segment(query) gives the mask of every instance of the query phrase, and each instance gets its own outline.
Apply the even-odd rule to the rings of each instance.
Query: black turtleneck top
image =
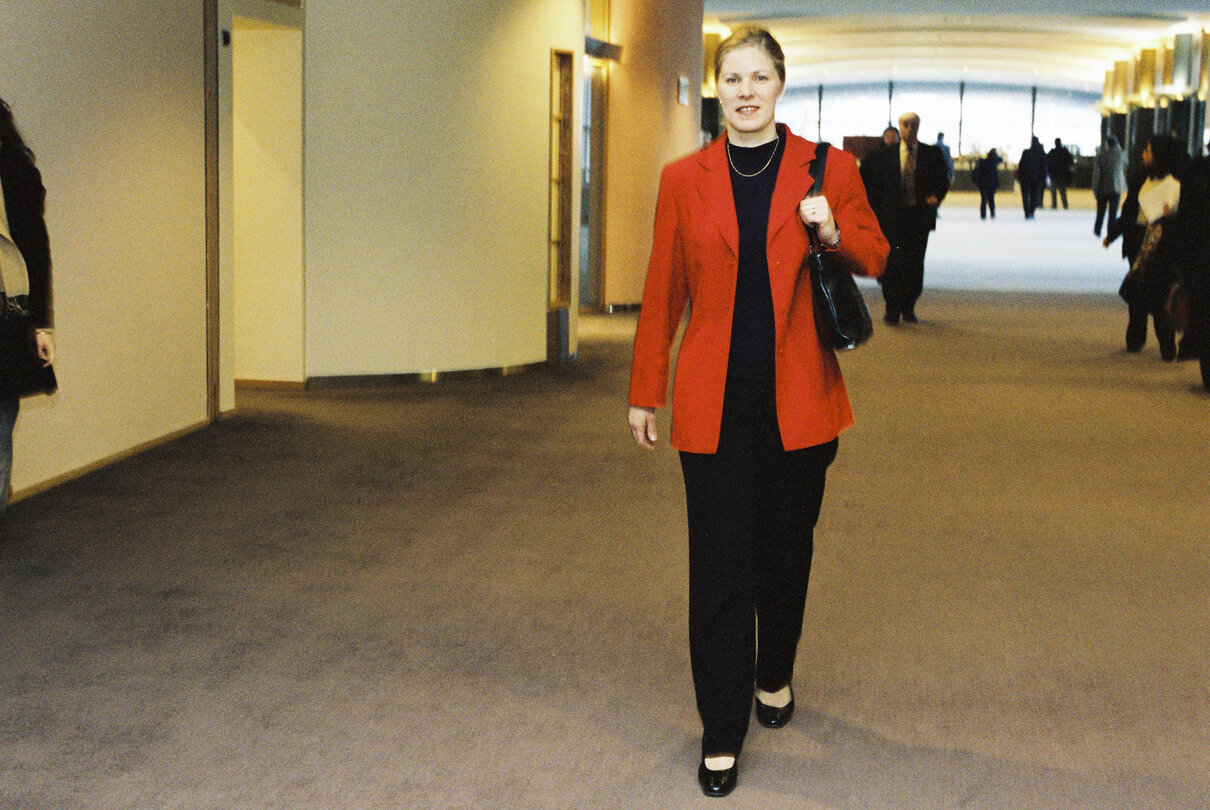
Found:
[[[774,317],[766,249],[769,213],[780,161],[784,152],[784,139],[780,130],[776,141],[749,148],[727,144],[734,203],[739,231],[738,273],[727,376],[742,379],[772,379],[774,375]]]

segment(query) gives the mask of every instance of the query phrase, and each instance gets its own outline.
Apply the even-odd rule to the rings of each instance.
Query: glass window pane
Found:
[[[778,106],[778,120],[786,123],[798,134],[813,140],[819,138],[838,144],[851,135],[879,136],[891,117],[894,124],[903,112],[914,111],[922,117],[920,140],[933,144],[938,132],[943,132],[953,154],[983,154],[994,147],[1014,163],[1030,142],[1032,88],[968,84],[960,98],[959,83],[904,83],[895,83],[893,97],[888,109],[888,88],[886,84],[824,86],[821,110],[818,87],[789,89]],[[1035,130],[1047,149],[1057,136],[1076,153],[1093,154],[1100,137],[1100,118],[1094,106],[1099,97],[1096,93],[1038,89]]]

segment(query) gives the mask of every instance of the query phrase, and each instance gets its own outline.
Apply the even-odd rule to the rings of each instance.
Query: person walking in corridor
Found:
[[[1121,235],[1123,239],[1123,254],[1130,266],[1119,292],[1128,305],[1128,323],[1126,333],[1126,351],[1138,353],[1145,343],[1148,319],[1150,315],[1163,361],[1176,360],[1175,328],[1167,305],[1173,286],[1180,279],[1186,242],[1182,219],[1178,219],[1180,197],[1163,194],[1165,188],[1183,181],[1186,155],[1182,144],[1172,137],[1155,134],[1148,139],[1141,154],[1144,175],[1131,184],[1119,218],[1110,224],[1103,244],[1106,248]]]
[[[1071,153],[1062,143],[1061,138],[1055,138],[1054,146],[1047,154],[1046,162],[1047,174],[1049,178],[1052,204],[1051,208],[1056,210],[1060,198],[1064,209],[1068,209],[1067,190],[1074,178],[1074,159]]]
[[[1017,178],[1020,189],[1025,219],[1032,220],[1037,209],[1042,207],[1047,175],[1046,154],[1039,140],[1035,135],[1030,147],[1024,150],[1018,162]]]
[[[862,163],[861,174],[870,204],[891,247],[885,274],[880,280],[885,304],[884,321],[891,325],[898,324],[901,318],[908,323],[917,323],[916,304],[922,293],[925,257],[930,233],[936,228],[937,210],[949,189],[947,169],[941,152],[933,146],[917,142],[921,119],[915,112],[907,112],[899,118],[900,142],[872,154]]]
[[[972,179],[980,193],[980,219],[986,219],[990,211],[991,218],[995,219],[995,194],[999,187],[999,169],[1002,159],[994,148],[989,151],[987,155],[979,160],[972,171]]]
[[[1097,150],[1093,164],[1091,185],[1096,202],[1096,215],[1094,225],[1094,235],[1101,236],[1103,222],[1107,219],[1112,223],[1116,218],[1121,196],[1127,187],[1126,174],[1126,156],[1114,135],[1108,134]]]
[[[738,764],[753,707],[761,726],[784,727],[794,712],[793,674],[813,553],[813,532],[821,506],[827,470],[837,452],[838,434],[854,422],[835,354],[820,343],[814,323],[810,277],[803,265],[813,237],[849,272],[875,277],[883,271],[888,248],[866,200],[853,156],[834,148],[829,154],[820,197],[806,197],[816,146],[774,121],[775,107],[785,85],[785,58],[777,41],[763,28],[740,28],[719,45],[713,64],[726,132],[704,150],[665,166],[660,182],[653,244],[634,343],[628,418],[634,442],[647,450],[657,446],[656,409],[666,404],[671,347],[687,307],[690,319],[676,360],[671,443],[680,453],[688,513],[690,662],[703,731],[697,777],[706,796],[727,796],[738,782]]]

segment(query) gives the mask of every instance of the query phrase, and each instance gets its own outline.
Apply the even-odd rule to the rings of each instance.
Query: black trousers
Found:
[[[992,218],[995,218],[995,190],[981,189],[980,213],[981,219],[985,219],[989,209]]]
[[[1030,181],[1019,182],[1020,187],[1025,218],[1029,219],[1033,218],[1036,210],[1042,206],[1044,199],[1044,184]]]
[[[885,302],[886,314],[894,320],[904,314],[914,314],[915,306],[923,291],[925,255],[931,230],[928,212],[920,209],[902,208],[899,212],[886,235],[891,244],[885,272],[879,280]]]
[[[1129,351],[1139,351],[1145,343],[1146,339],[1148,316],[1152,316],[1154,331],[1160,348],[1161,356],[1164,360],[1173,360],[1176,355],[1175,331],[1171,317],[1166,310],[1163,302],[1152,296],[1147,300],[1128,302],[1128,323],[1126,333],[1126,344]]]
[[[698,710],[703,724],[702,756],[739,754],[747,731],[754,686],[775,692],[791,682],[801,629],[813,550],[813,531],[821,507],[827,468],[835,457],[838,441],[786,453],[779,438],[773,381],[727,380],[719,449],[713,454],[680,453],[688,508],[690,656]]]
[[[1061,197],[1063,208],[1068,210],[1067,190],[1067,186],[1055,183],[1050,186],[1052,206],[1050,207],[1053,209],[1057,208],[1057,197]]]
[[[1120,200],[1120,194],[1116,193],[1105,194],[1099,193],[1095,194],[1097,208],[1094,226],[1094,232],[1097,236],[1101,236],[1102,225],[1105,220],[1106,211],[1108,214],[1108,222],[1112,223],[1116,219],[1118,207]]]

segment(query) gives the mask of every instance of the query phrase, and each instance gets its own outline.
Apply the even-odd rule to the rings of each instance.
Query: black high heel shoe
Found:
[[[775,729],[785,726],[792,717],[795,706],[792,689],[790,699],[784,707],[770,707],[754,697],[755,714],[758,721],[763,727]]]
[[[738,759],[727,769],[719,770],[714,770],[707,768],[704,756],[699,766],[698,775],[699,784],[704,794],[709,797],[725,797],[733,791],[737,783]]]

